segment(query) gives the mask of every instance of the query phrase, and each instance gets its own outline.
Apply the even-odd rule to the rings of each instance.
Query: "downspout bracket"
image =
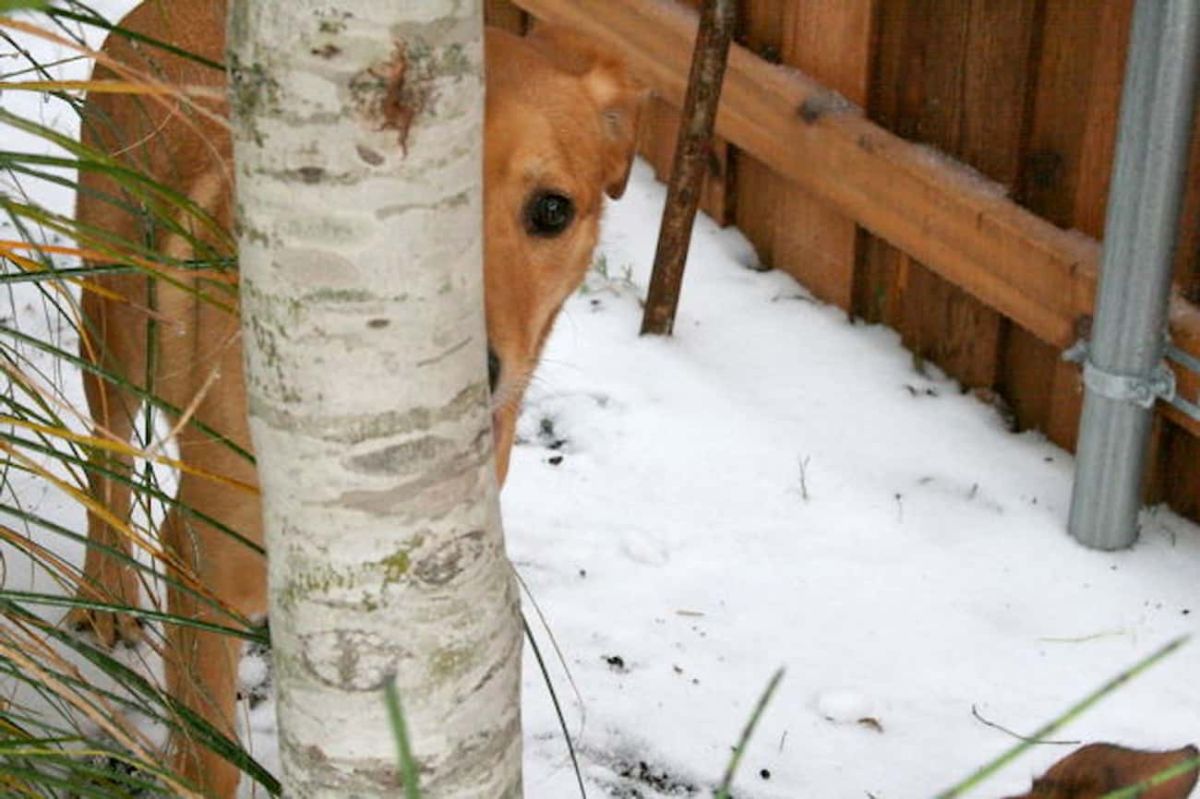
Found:
[[[1086,341],[1080,341],[1063,353],[1063,360],[1082,364],[1083,380],[1085,386],[1095,394],[1114,401],[1131,403],[1149,410],[1159,398],[1172,404],[1177,400],[1175,374],[1164,359],[1149,376],[1119,373],[1103,369],[1091,359]]]
[[[1164,362],[1159,364],[1149,376],[1123,374],[1104,370],[1088,358],[1083,365],[1083,380],[1088,389],[1098,395],[1115,401],[1128,402],[1149,409],[1160,398],[1171,403],[1175,398],[1176,388],[1175,374]]]
[[[1178,391],[1176,376],[1167,361],[1173,361],[1185,368],[1200,375],[1200,360],[1169,342],[1166,347],[1166,359],[1157,368],[1151,378],[1109,372],[1098,367],[1089,359],[1087,341],[1081,340],[1062,353],[1062,360],[1082,365],[1084,384],[1095,393],[1108,399],[1130,402],[1144,408],[1150,408],[1156,400],[1162,399],[1190,418],[1200,421],[1200,404],[1188,400]]]

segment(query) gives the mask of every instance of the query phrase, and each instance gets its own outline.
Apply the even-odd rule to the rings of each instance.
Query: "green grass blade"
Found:
[[[747,746],[760,719],[784,675],[784,669],[780,668],[773,674],[758,701],[744,729],[728,763],[721,783],[715,794],[715,799],[730,799],[729,792],[738,767],[741,761]]]
[[[404,788],[405,799],[422,799],[419,784],[419,768],[412,753],[410,740],[398,690],[395,683],[395,676],[393,675],[384,681],[384,697],[394,738],[397,748],[397,759]]]
[[[200,621],[192,618],[130,605],[92,601],[78,598],[32,592],[4,590],[0,589],[0,602],[23,603],[47,607],[78,608],[123,614],[142,619],[224,635],[268,646],[269,640],[261,627],[233,627]]]
[[[109,479],[129,485],[142,494],[176,508],[184,515],[207,524],[256,554],[265,556],[265,551],[262,546],[220,521],[184,503],[180,502],[174,497],[135,480],[116,471],[103,468],[83,457],[70,454],[54,447],[41,444],[33,440],[10,434],[0,432],[0,442],[7,442],[22,450],[36,452],[56,458],[60,463],[77,466],[95,472],[104,474]]]
[[[46,12],[49,16],[82,23],[115,33],[133,41],[141,42],[218,71],[225,71],[224,65],[148,35],[128,29],[110,22],[83,3],[71,2],[72,9],[57,7],[47,8]]]
[[[158,717],[173,727],[196,739],[201,745],[230,762],[257,782],[272,795],[278,795],[280,788],[278,781],[235,741],[231,739],[194,711],[161,690],[131,668],[116,660],[100,648],[45,623],[34,615],[10,603],[6,603],[9,616],[19,616],[45,636],[69,647],[102,671],[125,689],[163,708]]]
[[[7,337],[43,351],[64,362],[113,383],[153,407],[177,418],[183,414],[183,410],[163,400],[157,395],[140,387],[117,374],[70,352],[6,325],[0,325],[0,337]],[[193,418],[189,424],[249,462],[254,463],[253,455],[216,430]]]
[[[166,186],[98,151],[69,139],[72,143],[70,149],[78,157],[74,158],[6,150],[0,151],[0,168],[16,171],[21,170],[32,178],[74,188],[78,186],[76,182],[60,174],[33,169],[34,166],[50,167],[55,169],[99,174],[110,178],[135,199],[166,204],[155,213],[157,223],[185,238],[190,244],[202,250],[212,249],[213,245],[200,238],[178,222],[176,218],[198,222],[204,230],[214,235],[226,250],[232,249],[234,242],[229,233],[202,207],[198,205],[186,195]],[[28,131],[45,139],[52,133],[53,129],[23,120],[20,125]],[[120,202],[120,198],[93,193],[114,204]],[[128,204],[123,207],[131,213],[139,209]],[[66,142],[59,138],[53,138],[54,143],[63,146]],[[148,254],[159,255],[156,250],[148,250]]]
[[[534,654],[543,678],[543,682],[547,689],[565,742],[582,799],[587,799],[587,794],[578,758],[557,693],[555,689],[539,646],[523,612],[521,618],[526,638]]]
[[[46,10],[48,6],[48,0],[0,0],[0,15],[6,15],[14,12],[35,10],[40,11]]]
[[[1106,794],[1099,799],[1136,799],[1142,796],[1148,791],[1157,786],[1200,769],[1200,757],[1186,760],[1160,772],[1141,782]]]
[[[9,505],[0,504],[0,511],[56,535],[104,552],[106,557],[111,558],[124,566],[149,576],[192,597],[198,602],[237,623],[242,631],[258,628],[250,620],[221,605],[205,592],[198,591],[167,573],[157,571],[152,565],[148,565],[114,547],[91,541],[85,536],[27,510]]]
[[[0,777],[21,780],[27,788],[34,785],[57,789],[50,797],[68,796],[74,799],[126,799],[137,795],[141,799],[157,796],[166,796],[161,786],[97,767],[87,767],[64,756],[55,771],[37,767],[35,759],[19,764],[0,761]],[[45,796],[45,794],[31,792],[14,796]],[[129,790],[118,791],[119,786]],[[5,797],[14,797],[12,793]]]

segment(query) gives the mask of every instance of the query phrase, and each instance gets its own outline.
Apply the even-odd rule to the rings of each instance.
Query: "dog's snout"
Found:
[[[489,383],[489,387],[492,392],[495,392],[499,380],[501,369],[501,363],[499,358],[489,344],[487,352],[487,362]]]

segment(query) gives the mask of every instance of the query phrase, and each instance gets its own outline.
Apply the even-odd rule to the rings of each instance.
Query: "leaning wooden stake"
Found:
[[[703,176],[706,167],[729,49],[736,20],[737,0],[707,0],[703,9],[696,41],[658,244],[641,330],[642,334],[669,335],[672,331],[694,219],[698,206]]]

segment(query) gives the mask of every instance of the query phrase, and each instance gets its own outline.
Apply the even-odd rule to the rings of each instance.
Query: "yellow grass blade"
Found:
[[[186,269],[168,266],[133,254],[125,254],[120,256],[122,260],[147,271],[177,280],[195,277],[202,274],[206,280],[234,285],[239,281],[236,271]],[[10,258],[20,251],[32,251],[46,254],[74,256],[86,261],[99,262],[111,260],[113,256],[90,249],[69,246],[0,239],[0,255]]]
[[[43,264],[12,252],[5,252],[4,257],[27,273],[38,273],[50,271]],[[51,288],[65,298],[70,298],[70,293],[62,283],[67,282],[82,287],[83,281],[78,278],[67,278],[66,281],[55,281],[51,283]],[[116,294],[104,289],[100,289],[104,295],[116,298]]]
[[[152,752],[153,747],[140,733],[126,729],[122,715],[101,697],[90,700],[69,685],[60,680],[52,673],[42,668],[40,663],[27,656],[23,647],[16,646],[0,637],[0,655],[17,665],[27,674],[33,676],[44,686],[85,716],[117,742],[145,762],[153,763],[159,760]],[[176,796],[202,799],[202,797],[173,778],[169,772],[163,771],[157,775]],[[56,666],[66,671],[79,673],[72,665],[60,659]]]
[[[118,518],[102,503],[94,499],[89,493],[63,481],[4,441],[0,443],[0,451],[8,453],[13,459],[22,463],[27,470],[62,491],[107,524],[111,529],[148,553],[158,561],[175,570],[181,583],[196,594],[214,602],[217,606],[235,616],[231,608],[208,590],[201,582],[192,569],[176,555],[159,547],[156,542],[142,535],[126,521]]]
[[[141,95],[147,96],[156,95],[223,101],[224,93],[210,86],[184,84],[180,85],[150,84],[141,81],[117,80],[76,80],[34,81],[0,81],[0,90],[44,92],[53,91],[85,91],[91,93]]]
[[[53,33],[35,24],[8,17],[0,17],[0,29],[14,30],[52,43],[90,58],[110,69],[129,82],[154,87],[157,91],[146,93],[152,97],[171,97],[185,102],[188,98],[181,87],[157,79],[150,73],[134,69],[111,58],[104,52],[91,49],[79,43]],[[212,121],[227,127],[230,121],[226,116],[189,103],[198,113]],[[224,94],[216,94],[220,101],[224,101]]]
[[[223,485],[229,486],[253,495],[259,495],[258,486],[191,466],[183,461],[175,460],[135,446],[128,443],[74,432],[65,428],[42,424],[0,413],[0,424],[8,424],[18,428],[29,430],[51,437],[134,458],[141,457],[156,463]]]

